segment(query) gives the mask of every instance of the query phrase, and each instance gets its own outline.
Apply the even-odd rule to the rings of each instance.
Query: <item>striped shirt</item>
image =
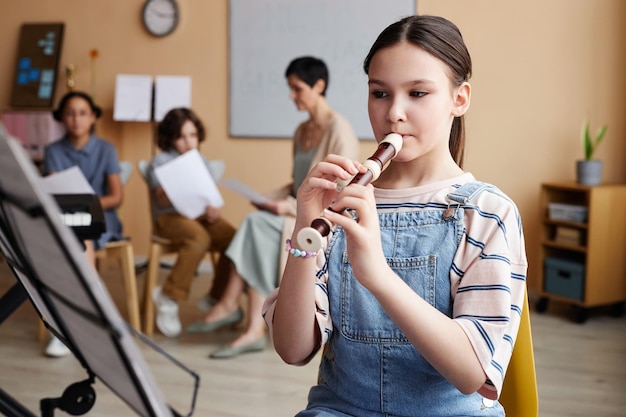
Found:
[[[525,283],[527,264],[521,220],[515,204],[503,193],[495,187],[482,192],[465,206],[464,221],[466,232],[459,245],[450,271],[451,295],[453,302],[453,319],[464,329],[488,379],[478,393],[488,398],[495,399],[499,396],[519,326],[525,291]],[[457,204],[446,197],[464,184],[476,180],[471,173],[465,173],[455,178],[409,189],[390,190],[386,189],[374,189],[379,212],[413,211],[422,208],[446,208]],[[316,289],[317,320],[324,345],[332,333],[332,323],[326,287],[328,277],[324,273],[317,278]],[[264,307],[265,317],[271,332],[271,323],[277,292],[273,292]],[[324,255],[317,258],[319,269],[324,265]]]

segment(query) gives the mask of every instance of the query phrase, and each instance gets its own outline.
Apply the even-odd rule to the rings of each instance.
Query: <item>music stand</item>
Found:
[[[42,191],[39,185],[39,174],[17,141],[9,137],[0,124],[0,248],[18,281],[0,300],[0,323],[18,307],[27,295],[47,327],[68,346],[87,373],[87,379],[69,386],[59,399],[41,399],[42,417],[52,416],[54,408],[77,407],[73,410],[65,410],[73,415],[80,415],[88,412],[95,400],[95,393],[91,387],[96,377],[105,384],[140,416],[169,417],[181,415],[166,403],[137,345],[129,326],[124,322],[95,270],[87,260],[80,243],[70,228],[62,223],[59,207],[52,196]],[[0,412],[10,416],[33,417],[32,413],[0,389]],[[196,389],[192,396],[191,414],[193,410],[199,377],[189,370],[195,379]]]

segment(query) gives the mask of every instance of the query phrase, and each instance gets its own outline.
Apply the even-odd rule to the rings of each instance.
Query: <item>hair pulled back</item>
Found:
[[[415,15],[406,17],[390,25],[382,31],[372,46],[364,62],[364,72],[368,74],[371,61],[376,52],[384,48],[403,42],[407,42],[419,47],[445,63],[450,70],[449,77],[454,87],[458,87],[464,82],[469,80],[472,70],[471,58],[458,27],[444,17],[425,15]],[[465,135],[464,116],[454,117],[449,140],[449,147],[452,157],[461,168],[463,164],[465,142]]]

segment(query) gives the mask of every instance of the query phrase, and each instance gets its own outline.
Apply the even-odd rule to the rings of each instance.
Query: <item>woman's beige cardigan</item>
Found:
[[[329,154],[336,154],[344,156],[357,161],[359,154],[359,143],[355,133],[350,124],[343,116],[337,113],[333,113],[333,118],[322,138],[319,146],[312,160],[309,170],[322,160]],[[288,213],[284,215],[284,222],[281,240],[281,250],[279,274],[279,281],[282,276],[287,256],[287,252],[282,250],[285,240],[291,237],[295,225],[296,207],[296,199],[291,195],[293,182],[281,188],[270,193],[268,195],[275,200],[286,199],[289,204],[289,209]],[[296,144],[302,141],[302,134],[304,125],[304,121],[297,128],[294,135],[292,152],[295,154]]]

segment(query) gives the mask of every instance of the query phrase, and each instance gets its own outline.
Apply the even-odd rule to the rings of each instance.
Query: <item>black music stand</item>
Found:
[[[57,407],[73,415],[81,415],[89,411],[95,400],[95,392],[91,386],[96,378],[105,384],[140,416],[169,417],[181,415],[166,403],[135,341],[131,328],[124,322],[96,272],[84,255],[81,245],[71,229],[62,223],[60,209],[53,197],[42,191],[39,185],[40,178],[34,166],[16,140],[9,138],[0,124],[0,249],[18,282],[0,300],[0,324],[28,297],[48,328],[68,346],[87,373],[87,379],[69,386],[61,397],[44,399],[40,402],[42,417],[51,417]],[[33,417],[34,415],[0,388],[0,414],[19,417]],[[195,380],[195,390],[192,395],[190,416],[193,411],[199,378],[193,371],[187,370]]]

